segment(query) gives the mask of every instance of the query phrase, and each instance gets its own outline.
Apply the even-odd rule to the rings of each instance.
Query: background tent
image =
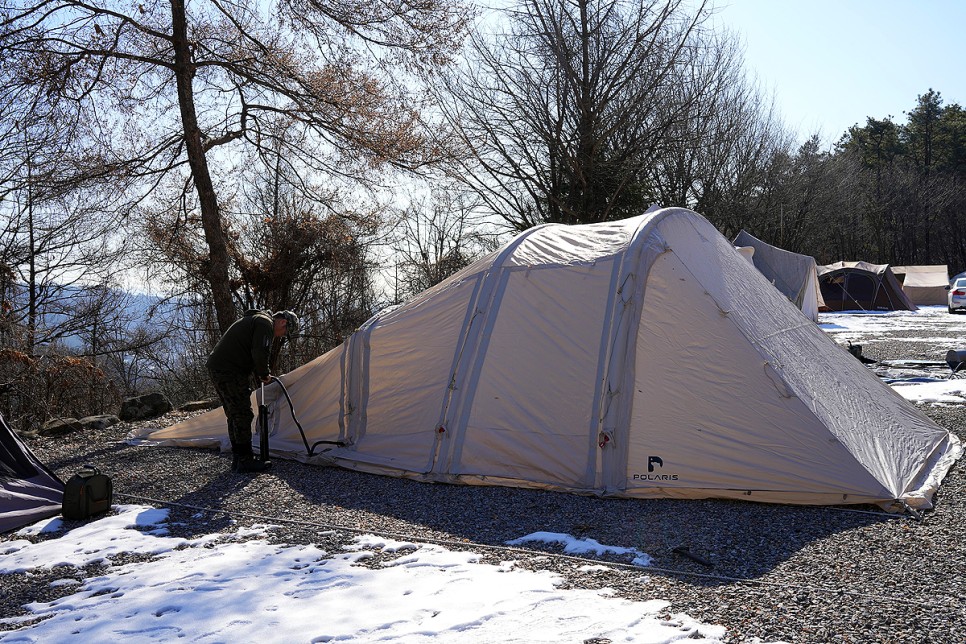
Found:
[[[816,262],[813,257],[794,253],[771,245],[755,237],[742,229],[733,242],[736,247],[750,247],[754,249],[751,259],[756,268],[780,291],[800,309],[811,320],[817,322],[820,307],[824,304],[818,283]]]
[[[818,267],[819,284],[826,309],[832,311],[853,310],[876,311],[901,310],[916,310],[917,306],[910,301],[888,265],[877,265],[859,261],[860,262],[840,262]]]
[[[60,514],[62,506],[64,484],[58,477],[44,466],[39,461],[15,432],[8,425],[0,415],[0,533],[16,529],[50,516]]]
[[[282,377],[311,445],[323,440],[345,443],[310,458],[283,398],[270,404],[273,455],[428,481],[516,486],[635,498],[728,498],[800,504],[878,503],[886,507],[929,507],[934,490],[960,451],[959,440],[920,413],[805,317],[701,215],[675,207],[620,221],[579,226],[545,225],[527,230],[501,249],[400,306],[374,316],[339,347]],[[170,427],[131,434],[133,443],[227,446],[224,414],[215,410]]]
[[[947,265],[924,265],[922,266],[895,266],[891,267],[902,287],[903,291],[912,303],[918,305],[947,305],[947,286],[950,284]]]

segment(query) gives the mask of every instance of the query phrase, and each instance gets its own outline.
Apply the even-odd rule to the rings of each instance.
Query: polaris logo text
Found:
[[[678,480],[678,474],[654,474],[655,468],[663,468],[663,458],[656,456],[649,456],[647,462],[647,474],[632,474],[632,480],[643,481],[674,481]]]

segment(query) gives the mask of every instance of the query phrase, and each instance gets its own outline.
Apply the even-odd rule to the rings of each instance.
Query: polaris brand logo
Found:
[[[632,475],[632,480],[639,481],[674,481],[678,480],[678,474],[671,474],[655,473],[656,468],[663,468],[664,464],[663,459],[658,456],[648,456],[647,463],[647,474],[636,473]]]

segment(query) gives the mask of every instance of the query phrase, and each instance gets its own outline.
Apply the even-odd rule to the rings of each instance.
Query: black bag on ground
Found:
[[[64,518],[74,520],[82,520],[108,511],[111,507],[113,494],[113,486],[110,477],[102,473],[95,467],[91,465],[85,465],[83,469],[68,480],[65,485],[62,507],[62,514]]]

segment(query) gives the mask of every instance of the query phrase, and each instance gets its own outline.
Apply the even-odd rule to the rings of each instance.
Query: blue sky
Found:
[[[906,121],[904,113],[914,108],[918,97],[931,88],[941,93],[944,105],[956,103],[966,107],[966,0],[713,0],[716,10],[713,21],[738,33],[745,45],[746,70],[756,75],[763,89],[772,93],[787,125],[798,132],[800,140],[817,131],[827,143],[834,143],[851,124],[864,124],[867,117],[884,118],[891,115],[900,124]]]

